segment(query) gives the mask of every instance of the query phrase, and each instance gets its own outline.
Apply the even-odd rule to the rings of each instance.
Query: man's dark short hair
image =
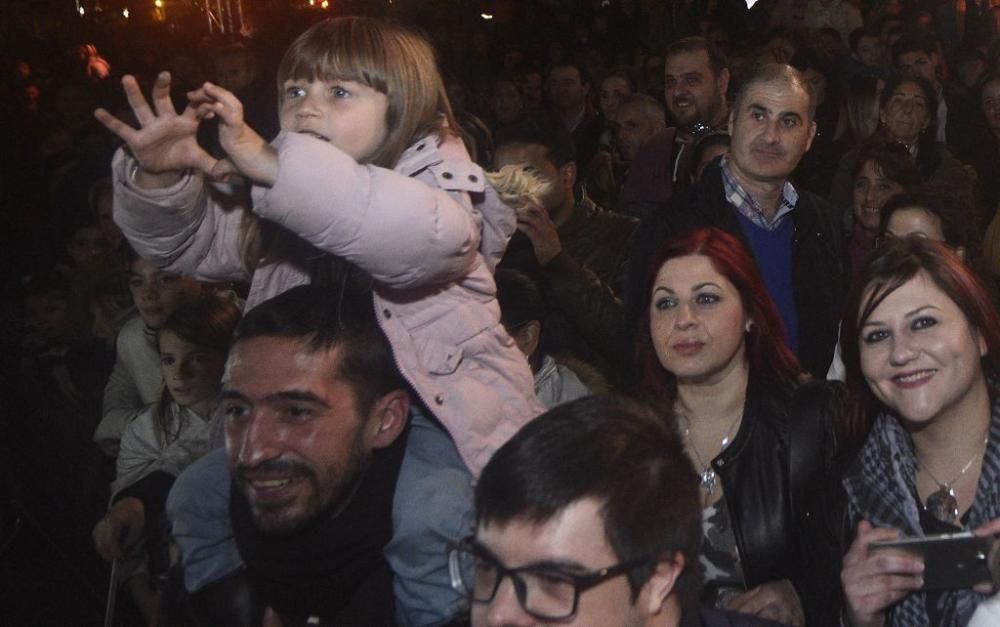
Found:
[[[986,71],[984,74],[979,80],[975,94],[978,102],[978,100],[981,100],[983,93],[989,83],[1000,80],[1000,70],[995,69]]]
[[[504,525],[516,520],[542,525],[572,504],[587,497],[602,502],[601,515],[607,541],[620,561],[668,559],[677,551],[685,556],[685,568],[677,587],[683,606],[696,596],[699,582],[698,558],[702,535],[698,480],[676,428],[673,417],[660,415],[647,405],[617,397],[591,396],[559,405],[525,425],[514,437],[498,450],[482,472],[475,494],[477,525]],[[634,601],[654,570],[652,563],[627,573]]]
[[[634,93],[638,91],[638,84],[635,71],[631,66],[622,65],[611,68],[601,78],[601,83],[610,78],[619,78],[627,82],[630,92]]]
[[[549,116],[538,116],[509,127],[505,127],[496,136],[496,149],[506,144],[516,143],[543,146],[546,150],[546,157],[558,168],[570,162],[576,162],[576,149],[572,134],[563,127],[561,123]]]
[[[849,46],[851,51],[857,53],[857,48],[862,38],[872,38],[881,40],[881,32],[870,26],[862,26],[852,30],[849,36]]]
[[[690,36],[679,39],[669,45],[664,56],[665,60],[675,54],[705,51],[708,57],[710,69],[712,70],[714,76],[718,77],[723,70],[729,68],[728,60],[722,49],[713,42],[703,37],[697,36]]]
[[[234,331],[233,347],[241,341],[259,337],[273,337],[302,340],[305,351],[320,352],[338,348],[342,351],[337,370],[333,376],[352,385],[359,414],[367,415],[378,398],[396,389],[408,389],[396,366],[391,347],[375,319],[371,293],[347,280],[337,285],[306,285],[293,288],[260,304],[246,313]]]
[[[932,37],[921,31],[907,31],[900,36],[893,44],[891,50],[892,61],[894,66],[898,64],[898,60],[901,55],[914,52],[923,52],[929,57],[937,52],[937,47]]]
[[[746,75],[741,85],[734,102],[733,111],[739,114],[744,105],[743,101],[752,86],[763,83],[765,84],[782,83],[786,85],[796,86],[806,93],[808,100],[808,122],[814,121],[817,104],[810,84],[800,71],[789,65],[774,63],[768,63],[753,66]]]
[[[514,78],[519,81],[525,81],[529,75],[536,74],[544,80],[545,76],[539,65],[530,61],[524,61],[515,68],[513,72]]]
[[[509,83],[515,88],[519,95],[522,93],[521,86],[514,74],[507,70],[499,72],[490,78],[489,83],[490,91],[494,90],[500,83]]]
[[[579,79],[582,85],[587,85],[591,84],[591,78],[589,72],[580,64],[570,61],[556,62],[550,66],[545,76],[546,78],[550,76],[555,69],[568,67],[574,69],[577,71]]]
[[[506,329],[516,329],[529,322],[534,321],[544,322],[548,314],[548,310],[542,290],[537,281],[521,271],[506,268],[498,268],[495,275],[495,279],[497,286],[497,297],[501,312],[501,322]]]

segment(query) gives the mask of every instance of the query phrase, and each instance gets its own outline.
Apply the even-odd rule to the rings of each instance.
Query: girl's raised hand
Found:
[[[206,81],[201,88],[188,93],[188,97],[198,116],[207,118],[219,117],[219,141],[234,166],[245,176],[255,182],[269,186],[273,184],[277,174],[277,155],[272,147],[244,121],[242,103],[232,92]]]
[[[848,607],[850,623],[856,627],[876,627],[884,624],[886,609],[922,586],[922,575],[924,568],[922,560],[901,553],[889,551],[871,551],[869,547],[874,542],[896,540],[900,534],[894,529],[874,528],[867,521],[861,520],[858,525],[856,536],[850,548],[844,557],[841,578]]]
[[[209,174],[217,161],[198,145],[196,138],[199,117],[195,108],[188,106],[182,114],[178,114],[170,98],[170,74],[162,71],[157,77],[152,90],[152,109],[144,96],[134,76],[129,75],[123,76],[122,83],[127,98],[139,124],[139,129],[134,128],[123,122],[101,107],[94,112],[96,119],[126,142],[141,169],[137,172],[136,181],[142,187],[162,186],[177,180],[186,169],[195,168]]]

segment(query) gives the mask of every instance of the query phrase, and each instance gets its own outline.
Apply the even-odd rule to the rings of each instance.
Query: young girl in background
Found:
[[[116,362],[104,388],[102,404],[102,417],[94,432],[94,439],[100,449],[107,455],[113,457],[117,455],[120,438],[129,420],[157,398],[161,383],[156,335],[165,320],[180,305],[197,297],[202,293],[203,285],[194,279],[157,268],[150,261],[138,255],[129,247],[126,251],[128,267],[128,288],[137,314],[123,323],[115,338]]]
[[[192,104],[179,116],[169,101],[170,76],[162,72],[152,90],[152,110],[132,76],[122,82],[141,128],[133,129],[101,109],[95,116],[129,145],[114,158],[115,216],[127,238],[145,255],[174,270],[216,280],[251,279],[247,308],[296,285],[346,277],[343,260],[370,276],[375,310],[400,368],[431,417],[415,416],[396,496],[396,535],[386,554],[395,572],[398,612],[401,623],[444,621],[463,601],[449,586],[445,546],[471,531],[471,482],[496,448],[543,408],[534,396],[529,366],[500,324],[492,272],[517,224],[513,211],[500,201],[460,142],[430,44],[399,26],[365,18],[338,18],[315,24],[292,44],[278,68],[280,134],[270,145],[243,122],[241,103],[229,92],[209,83],[189,95]],[[218,117],[220,141],[229,158],[217,161],[198,146],[195,136],[199,118]],[[253,213],[244,190],[213,184],[210,177],[238,174],[252,183]]]
[[[180,472],[209,450],[211,415],[218,393],[231,335],[240,317],[238,306],[213,295],[180,306],[165,322],[157,335],[163,383],[159,399],[134,418],[126,427],[121,440],[116,466],[116,478],[112,485],[113,505],[93,530],[96,548],[103,558],[124,560],[119,580],[125,583],[148,623],[153,624],[158,601],[145,566],[146,556],[137,550],[141,540],[147,537],[147,546],[155,547],[161,539],[159,526],[169,486]]]

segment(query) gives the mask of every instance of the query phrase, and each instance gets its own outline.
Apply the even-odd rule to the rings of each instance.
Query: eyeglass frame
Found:
[[[648,556],[622,562],[603,568],[582,573],[570,573],[557,568],[529,564],[518,568],[508,568],[477,543],[473,534],[449,546],[449,571],[452,589],[465,594],[472,603],[485,604],[492,602],[504,580],[510,577],[519,604],[524,612],[538,620],[570,620],[576,615],[581,594],[605,582],[643,566],[652,566],[657,560]],[[519,573],[530,571],[543,571],[566,578],[573,585],[574,595],[570,611],[565,616],[553,616],[537,613],[527,607],[527,586]],[[487,599],[476,599],[468,586],[463,585],[465,578],[458,564],[457,554],[461,552],[469,553],[480,559],[485,559],[493,563],[497,571],[496,581],[490,594]]]

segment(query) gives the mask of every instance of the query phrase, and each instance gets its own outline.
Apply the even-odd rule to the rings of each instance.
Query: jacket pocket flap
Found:
[[[455,372],[462,361],[464,353],[462,347],[427,338],[415,338],[414,343],[420,363],[433,375],[449,375]]]

